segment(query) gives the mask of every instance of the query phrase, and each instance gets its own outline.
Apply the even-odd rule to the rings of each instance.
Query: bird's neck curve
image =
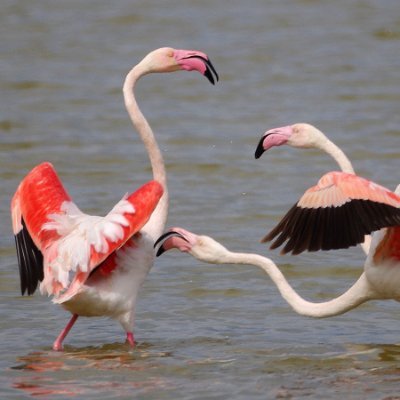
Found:
[[[353,168],[352,164],[348,158],[342,150],[335,144],[331,141],[321,132],[322,135],[320,140],[316,142],[316,147],[324,151],[332,157],[337,163],[343,172],[354,174],[355,172]]]
[[[166,170],[162,154],[160,149],[157,143],[153,132],[148,122],[139,108],[134,95],[134,90],[136,82],[143,76],[149,73],[138,64],[127,75],[123,87],[123,92],[125,105],[132,122],[144,144],[150,160],[153,175],[153,179],[157,181],[162,185],[164,192],[157,206],[148,222],[142,229],[148,232],[154,240],[161,235],[165,227],[168,211],[168,196]]]
[[[324,318],[342,314],[375,297],[374,293],[367,280],[364,273],[360,277],[346,292],[334,299],[329,301],[318,303],[311,302],[304,299],[293,289],[279,269],[272,260],[256,254],[242,253],[235,253],[229,252],[229,257],[226,262],[234,264],[248,264],[256,266],[264,270],[270,277],[277,287],[281,295],[294,310],[299,314],[306,316],[317,318]]]

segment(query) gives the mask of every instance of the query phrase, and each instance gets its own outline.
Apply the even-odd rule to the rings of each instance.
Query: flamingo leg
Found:
[[[58,351],[62,351],[63,349],[62,343],[65,338],[78,318],[78,314],[73,314],[70,320],[62,331],[56,339],[53,345],[53,350]]]
[[[127,332],[126,339],[126,343],[128,343],[131,347],[135,347],[135,342],[133,332]]]

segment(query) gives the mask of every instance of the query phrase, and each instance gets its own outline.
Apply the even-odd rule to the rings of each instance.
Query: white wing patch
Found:
[[[58,294],[62,290],[67,288],[70,282],[70,272],[89,272],[89,266],[92,248],[97,253],[107,253],[109,249],[107,241],[116,242],[123,238],[124,232],[123,227],[130,225],[124,214],[133,214],[135,210],[132,204],[128,202],[125,195],[105,217],[93,216],[84,213],[72,202],[64,202],[61,207],[62,214],[48,214],[49,221],[42,226],[42,230],[50,231],[55,229],[60,238],[52,243],[46,250],[44,260],[44,278],[40,286],[41,293]]]

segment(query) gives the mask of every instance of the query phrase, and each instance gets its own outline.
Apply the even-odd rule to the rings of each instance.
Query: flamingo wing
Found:
[[[80,211],[65,191],[53,167],[47,162],[33,169],[21,183],[12,201],[12,216],[14,233],[16,238],[21,280],[21,291],[30,294],[34,292],[39,282],[41,291],[58,297],[62,296],[64,300],[73,296],[85,282],[91,271],[104,261],[109,255],[122,246],[136,233],[140,230],[150,217],[163,193],[162,185],[155,181],[150,181],[129,196],[125,196],[105,217],[91,216]]]
[[[32,169],[22,181],[12,199],[11,204],[11,212],[13,231],[15,238],[20,276],[21,293],[33,294],[36,289],[38,284],[43,278],[43,262],[42,249],[51,241],[59,237],[55,233],[46,232],[41,230],[42,225],[47,221],[47,214],[61,212],[61,206],[64,201],[70,201],[70,197],[64,188],[53,166],[49,163],[45,162]]]
[[[277,225],[263,238],[262,243],[276,239],[269,248],[274,249],[287,242],[281,252],[283,254],[290,252],[298,254],[306,250],[311,251],[347,248],[363,242],[365,235],[385,227],[395,227],[400,225],[400,196],[377,184],[355,175],[342,172],[331,172],[324,175],[315,186],[308,189],[300,199],[287,213]]]
[[[21,293],[23,295],[26,291],[29,296],[34,293],[39,282],[43,280],[43,256],[42,254],[33,241],[29,233],[23,220],[21,220],[22,228],[15,236],[16,249],[19,269]]]

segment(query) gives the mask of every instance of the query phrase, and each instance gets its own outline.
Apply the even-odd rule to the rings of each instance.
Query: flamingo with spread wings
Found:
[[[150,126],[138,107],[133,92],[134,87],[139,78],[149,73],[168,72],[183,70],[201,72],[213,85],[218,76],[207,55],[199,51],[174,49],[166,47],[152,51],[128,73],[124,84],[123,91],[126,108],[146,148],[153,171],[153,179],[131,195],[123,197],[105,217],[92,216],[84,213],[73,203],[51,164],[46,162],[35,167],[21,182],[11,202],[12,222],[16,243],[22,293],[33,294],[39,284],[42,293],[54,296],[53,300],[72,313],[72,317],[53,344],[53,349],[61,350],[64,339],[79,316],[107,316],[119,321],[126,333],[126,340],[132,347],[135,343],[133,333],[135,306],[138,292],[154,261],[153,242],[164,230],[168,212],[168,196],[166,174],[163,158]]]
[[[326,302],[316,303],[305,300],[292,288],[280,270],[272,260],[257,254],[231,252],[215,240],[207,236],[199,236],[181,228],[173,228],[159,238],[156,243],[158,256],[167,250],[175,248],[188,253],[199,260],[215,264],[245,264],[257,266],[265,271],[276,285],[282,296],[295,311],[302,315],[318,318],[329,317],[342,314],[369,300],[395,299],[400,302],[400,184],[395,193],[372,182],[354,175],[341,172],[332,172],[323,176],[315,187],[308,190],[265,240],[270,240],[280,235],[272,247],[281,245],[286,239],[291,244],[284,248],[284,252],[292,250],[296,253],[306,250],[331,249],[346,247],[362,242],[364,234],[377,230],[373,236],[370,251],[364,265],[364,270],[359,279],[344,293],[336,298]]]
[[[257,159],[261,157],[263,153],[276,146],[288,145],[295,148],[305,149],[312,148],[318,149],[323,151],[332,157],[336,161],[342,172],[355,173],[351,162],[344,152],[321,131],[313,125],[305,123],[296,123],[291,125],[270,129],[263,134],[256,148],[255,157]],[[361,246],[366,254],[368,254],[371,238],[368,234]]]

